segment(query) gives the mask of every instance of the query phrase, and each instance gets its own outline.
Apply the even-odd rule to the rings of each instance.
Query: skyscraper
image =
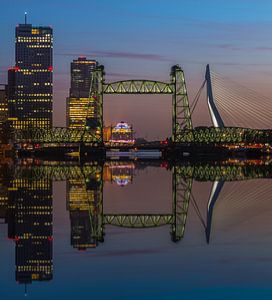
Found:
[[[5,125],[7,121],[8,116],[8,112],[7,95],[7,85],[0,85],[0,142],[1,144],[9,142],[6,135],[5,132]]]
[[[89,96],[90,87],[91,81],[91,72],[98,66],[98,62],[94,60],[90,60],[85,57],[80,57],[76,60],[73,60],[72,64],[71,62],[71,78],[70,97],[81,98],[88,98]]]
[[[48,128],[52,127],[52,92],[53,86],[52,79],[53,65],[52,53],[53,43],[52,28],[48,27],[35,27],[30,24],[21,24],[16,27],[15,36],[16,34],[15,51],[15,66],[9,70],[9,98],[9,117],[16,129],[24,129],[33,127]]]
[[[91,81],[91,74],[94,69],[98,66],[98,62],[94,60],[89,60],[84,57],[80,57],[76,60],[71,63],[71,83],[69,96],[67,99],[67,126],[70,128],[76,128],[80,129],[85,127],[85,120],[87,116],[87,113],[92,113],[88,109],[90,100],[89,96]]]

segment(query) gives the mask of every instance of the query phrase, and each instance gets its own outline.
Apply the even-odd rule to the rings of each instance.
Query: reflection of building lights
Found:
[[[124,179],[116,177],[114,180],[118,186],[124,186],[128,184],[129,182],[129,180],[128,179]]]
[[[115,165],[109,165],[109,167],[111,170],[118,169],[135,169],[135,165],[133,163],[131,164]]]

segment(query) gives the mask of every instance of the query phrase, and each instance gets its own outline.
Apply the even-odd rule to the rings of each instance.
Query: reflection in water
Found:
[[[103,176],[104,181],[110,181],[110,182],[114,181],[117,185],[122,186],[124,186],[128,184],[128,183],[132,183],[133,175],[134,177],[135,164],[132,162],[109,162],[111,163],[106,162],[104,165],[104,178]]]
[[[8,237],[15,242],[16,281],[27,284],[33,281],[52,280],[53,273],[52,251],[53,247],[52,200],[52,181],[66,181],[67,187],[66,201],[70,219],[72,247],[81,250],[97,247],[105,239],[105,225],[111,225],[130,228],[148,228],[169,225],[172,242],[176,242],[182,239],[184,234],[188,209],[190,201],[203,223],[205,229],[206,241],[210,241],[214,207],[226,181],[236,181],[261,178],[271,178],[272,172],[269,161],[256,160],[246,161],[229,160],[220,162],[191,164],[185,162],[171,166],[167,164],[158,162],[150,162],[128,161],[124,162],[110,161],[103,163],[94,162],[83,165],[49,162],[24,161],[14,165],[1,166],[0,191],[0,216],[8,225]],[[170,213],[141,214],[137,213],[103,213],[103,183],[108,182],[124,188],[127,184],[132,183],[137,170],[144,170],[150,165],[160,168],[164,168],[172,172],[172,198],[169,194],[172,209]],[[202,216],[192,192],[193,180],[200,181],[212,181],[213,185],[207,204],[206,218]]]
[[[93,164],[88,165],[82,168],[75,166],[68,167],[67,173],[68,177],[67,180],[68,184],[67,188],[68,208],[70,212],[71,224],[71,244],[76,248],[83,250],[90,248],[96,247],[99,243],[104,241],[104,225],[111,225],[130,228],[149,228],[171,224],[171,234],[173,241],[177,241],[181,239],[184,232],[186,216],[189,202],[192,179],[184,180],[185,179],[176,180],[177,175],[175,171],[173,186],[174,192],[172,210],[171,214],[110,214],[112,213],[105,214],[103,211],[103,179],[115,183],[119,186],[125,186],[119,182],[132,182],[133,172],[135,168],[135,163],[124,163],[108,162],[103,165]],[[46,166],[45,172],[54,172],[54,167]],[[148,164],[140,166],[143,168],[148,166]],[[156,166],[160,167],[160,163]]]
[[[98,243],[103,241],[102,204],[103,206],[103,187],[102,174],[103,166],[95,165],[89,169],[87,174],[81,172],[81,176],[67,178],[67,198],[68,210],[70,211],[71,229],[71,243],[74,248],[78,248],[80,250],[96,247]]]
[[[15,244],[16,281],[25,284],[30,283],[34,280],[44,281],[45,280],[51,280],[53,275],[52,250],[53,239],[52,234],[52,180],[49,178],[18,178],[14,177],[14,173],[9,170],[9,174],[3,170],[7,170],[4,165],[1,174],[5,176],[1,178],[1,217],[3,217],[8,225],[8,238],[14,240]]]

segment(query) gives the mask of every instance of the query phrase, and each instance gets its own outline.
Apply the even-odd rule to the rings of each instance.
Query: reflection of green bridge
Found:
[[[55,164],[46,164],[37,166],[33,165],[27,165],[17,166],[14,174],[15,178],[28,178],[31,180],[53,180],[62,181],[67,180],[71,182],[76,180],[81,182],[87,195],[91,195],[88,201],[90,220],[90,234],[93,244],[96,245],[104,239],[104,225],[109,225],[132,228],[147,228],[167,225],[171,225],[171,235],[174,242],[183,238],[188,210],[190,200],[194,201],[191,191],[193,180],[202,181],[211,181],[216,183],[211,194],[209,204],[210,209],[207,224],[208,231],[207,236],[210,235],[212,211],[213,206],[225,181],[232,181],[265,178],[271,178],[272,174],[272,167],[269,162],[261,161],[244,161],[236,162],[226,161],[219,164],[210,164],[206,163],[192,165],[186,164],[177,165],[171,168],[172,172],[172,212],[167,214],[107,214],[103,212],[103,163],[92,163],[80,166],[79,165]],[[135,162],[137,168],[137,164],[142,167],[148,166],[148,163]],[[158,163],[152,162],[153,166],[162,166]],[[118,162],[108,162],[108,164],[113,164],[118,165]],[[218,187],[218,182],[222,183]]]
[[[178,163],[173,169],[179,177],[186,179],[193,179],[199,181],[218,181],[216,180],[232,181],[265,178],[270,178],[272,175],[272,167],[269,161],[263,162],[259,160],[257,161],[262,163],[256,165],[255,161],[247,161],[233,162],[233,163],[226,161],[219,164],[199,163],[198,164]],[[36,180],[46,178],[58,181],[63,181],[76,178],[86,178],[97,169],[101,168],[101,163],[91,163],[82,165],[68,164],[49,163],[42,165],[29,165],[17,166],[15,170],[15,176],[19,178],[22,177],[30,177]],[[134,162],[134,164],[144,167],[150,165],[160,167],[162,163],[153,161],[149,165],[149,162]]]

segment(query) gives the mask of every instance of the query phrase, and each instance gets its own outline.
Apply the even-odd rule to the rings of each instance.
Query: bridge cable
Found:
[[[271,127],[271,123],[272,107],[270,99],[254,91],[229,80],[224,79],[219,75],[211,71],[211,78],[215,102],[220,112],[224,113],[223,119],[227,118],[228,122],[226,125],[231,126],[258,128],[262,129]]]
[[[216,101],[219,105],[219,110],[220,108],[224,111],[222,112],[228,113],[230,118],[235,122],[237,117],[239,118],[239,123],[246,127],[253,127],[251,126],[245,125],[248,124],[249,116],[254,118],[253,119],[253,120],[257,120],[262,124],[258,126],[265,127],[267,127],[267,123],[268,117],[264,112],[260,113],[259,111],[254,112],[256,107],[252,104],[248,103],[245,104],[241,102],[242,103],[238,104],[239,97],[233,97],[229,95],[228,96],[227,98],[229,103],[227,104],[225,103],[224,98],[222,99],[217,98],[217,101]],[[233,115],[234,111],[234,109],[237,116]],[[239,112],[241,111],[242,113]]]
[[[247,101],[245,104],[245,99],[243,98],[238,94],[238,96],[236,93],[236,95],[229,91],[228,92],[227,97],[228,95],[228,101],[233,100],[236,104],[238,106],[242,109],[247,109],[248,111],[248,107],[244,105],[247,104],[250,108],[250,112],[252,108],[253,109],[257,107],[253,105],[253,104]],[[220,90],[223,94],[226,93],[223,87],[217,86],[216,88]],[[270,116],[267,114],[268,113],[264,111],[264,114],[268,116],[266,117]],[[240,105],[239,101],[234,101],[238,99],[239,99],[241,103]],[[263,105],[260,107],[264,107],[264,105]],[[252,114],[255,111],[253,110]],[[248,97],[246,100],[249,99]],[[259,105],[260,106],[260,103],[258,103]],[[217,98],[220,99],[220,97]],[[265,118],[264,120],[266,120]]]
[[[191,200],[192,204],[197,216],[198,216],[199,219],[204,228],[205,229],[206,229],[206,225],[204,220],[201,214],[199,207],[195,198],[193,195],[192,191],[191,193]]]
[[[219,208],[220,216],[220,222],[228,226],[236,226],[234,221],[242,222],[247,221],[252,217],[256,217],[256,213],[258,215],[264,212],[263,203],[260,204],[260,201],[267,203],[267,207],[269,207],[269,201],[272,190],[271,191],[271,186],[268,181],[264,181],[258,180],[259,184],[252,184],[253,180],[244,180],[246,181],[233,182],[225,187],[225,192],[222,196],[221,204]],[[228,222],[229,217],[231,219],[231,223],[227,222],[227,224],[223,222],[225,218]],[[247,218],[241,220],[241,216]]]
[[[199,100],[204,87],[206,83],[206,80],[204,80],[195,97],[190,108],[191,112],[191,117],[197,105]]]

